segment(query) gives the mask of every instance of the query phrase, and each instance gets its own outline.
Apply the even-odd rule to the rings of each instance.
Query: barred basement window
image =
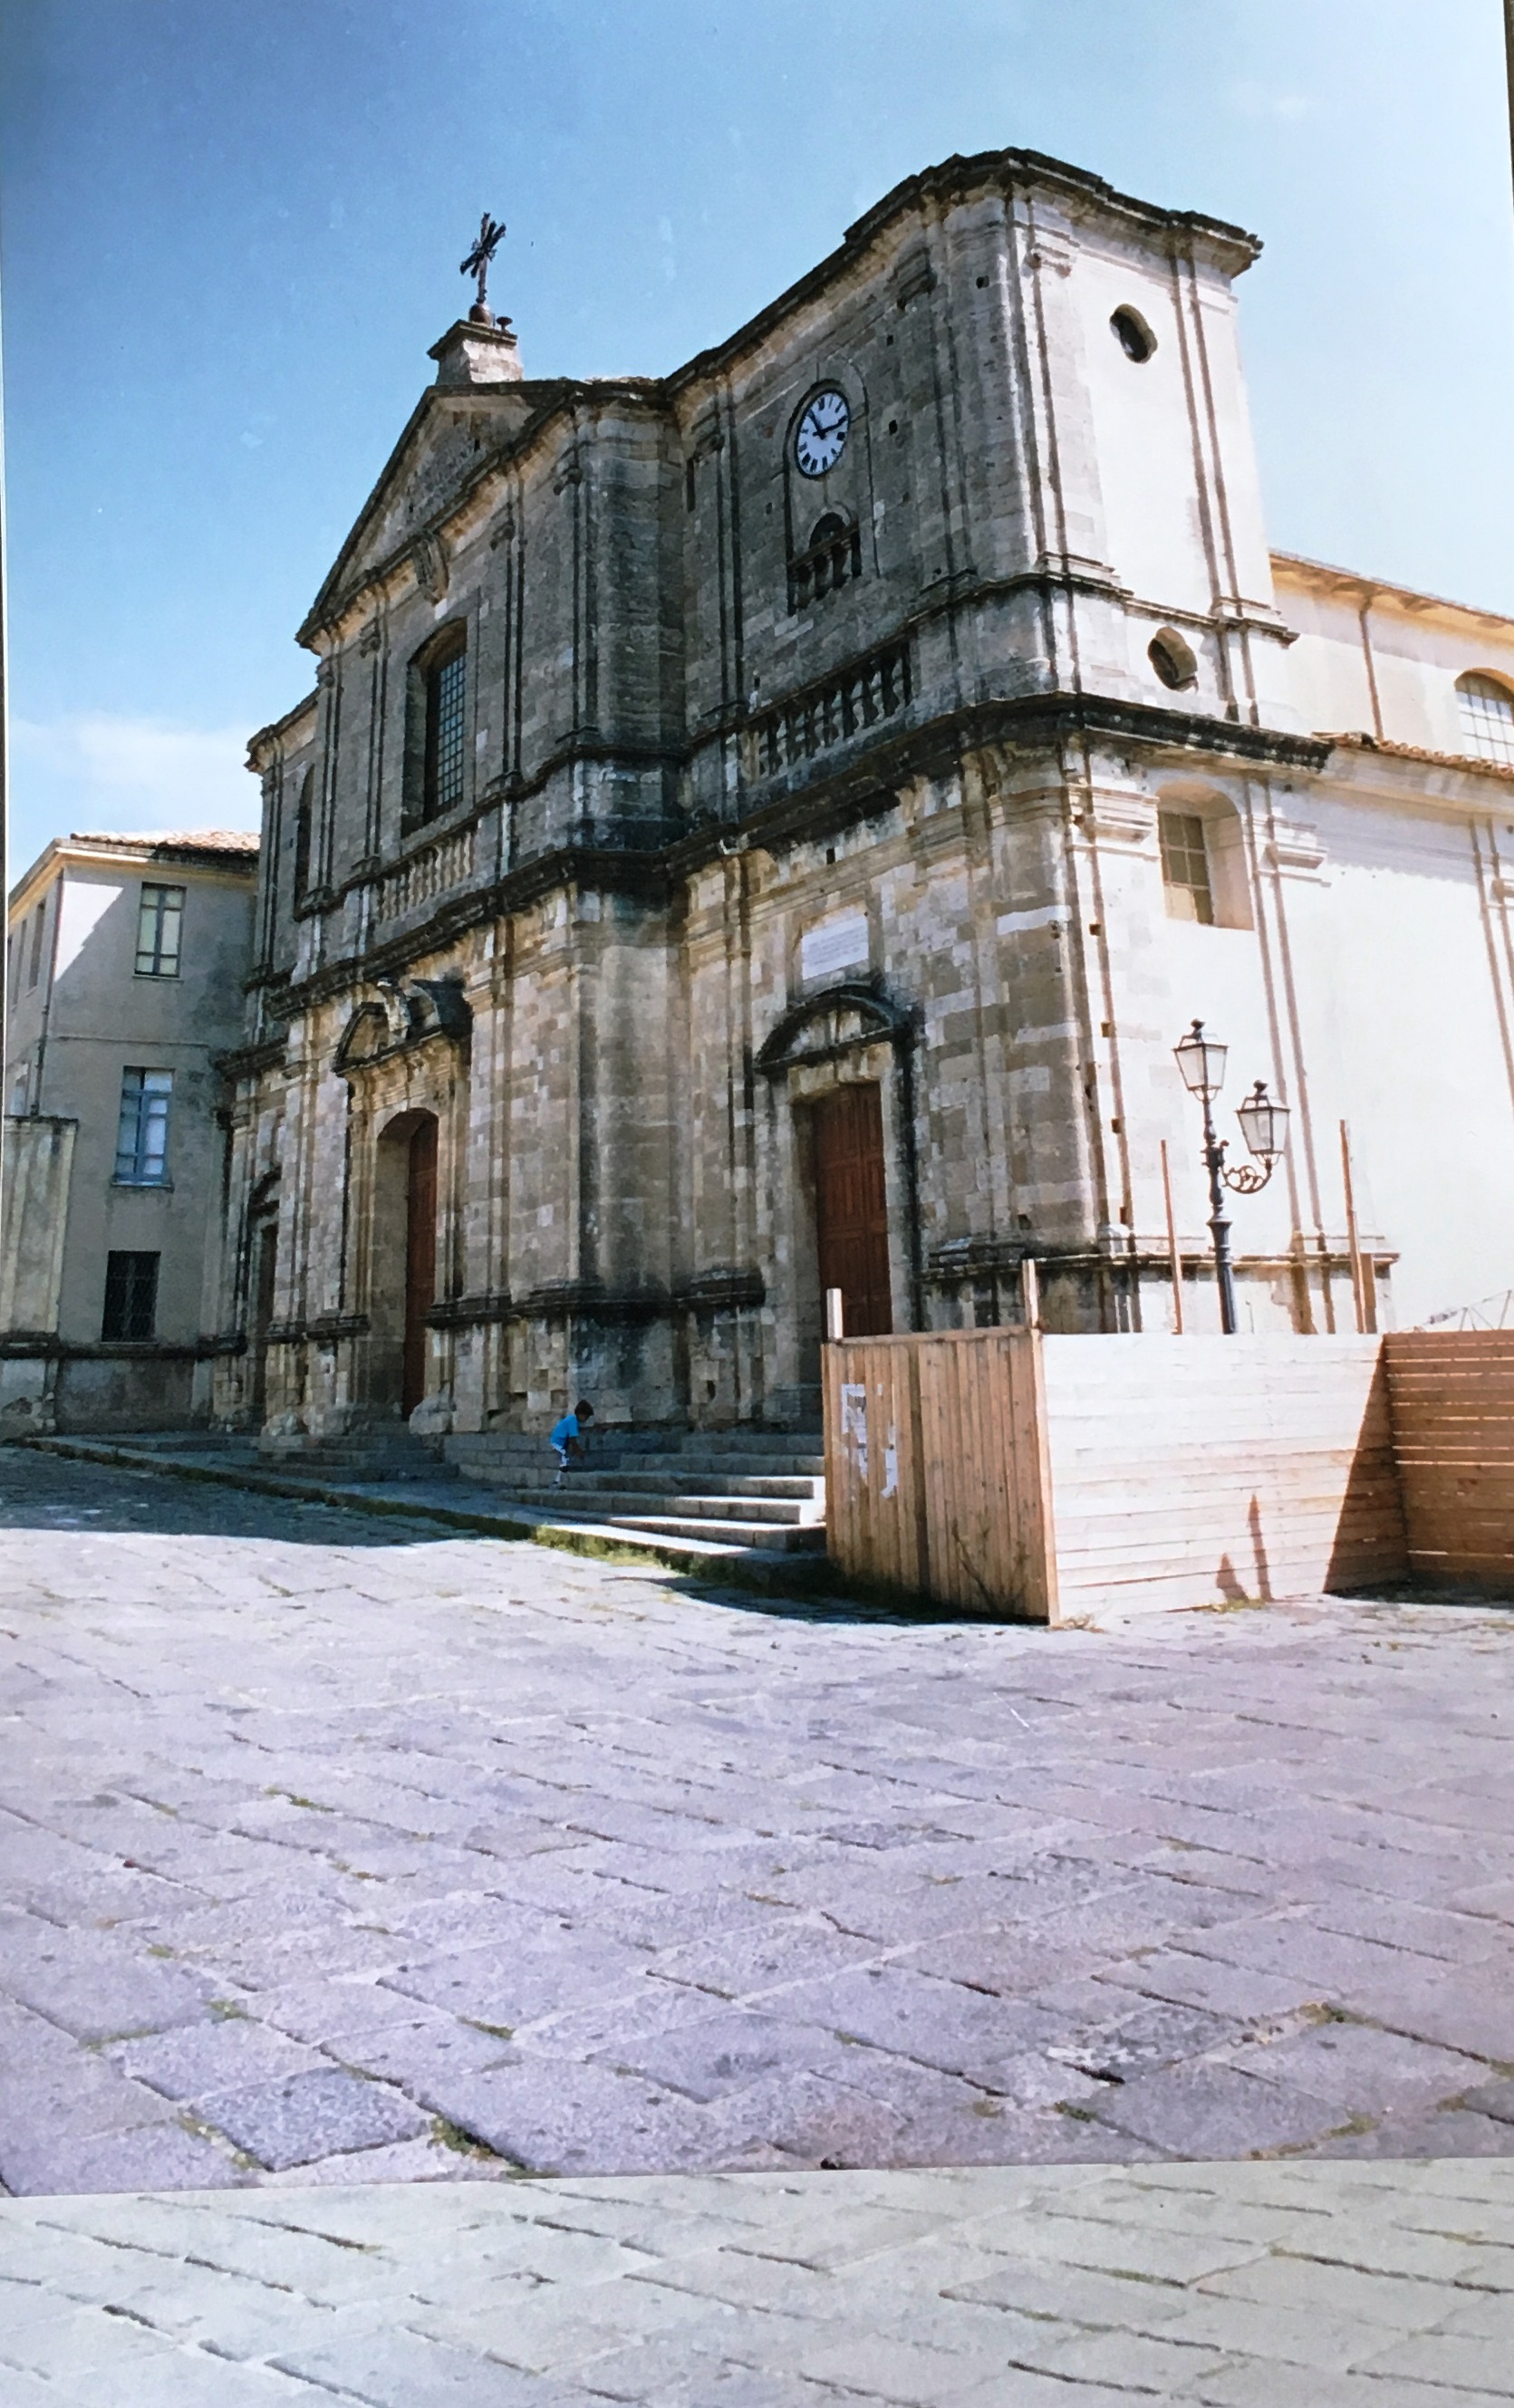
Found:
[[[1204,822],[1199,815],[1162,810],[1158,814],[1162,873],[1168,915],[1209,925],[1215,924],[1215,912]]]
[[[112,1251],[108,1254],[102,1338],[104,1341],[151,1340],[155,1335],[155,1310],[161,1255],[156,1252]]]
[[[137,946],[136,975],[171,977],[179,974],[181,922],[185,891],[183,887],[144,883],[141,889]]]
[[[167,1070],[128,1067],[123,1073],[114,1183],[136,1185],[167,1185],[166,1154],[173,1074]]]
[[[1514,695],[1500,682],[1487,676],[1473,674],[1457,681],[1463,732],[1468,749],[1484,757],[1514,767]]]
[[[424,814],[427,819],[440,815],[462,800],[464,790],[467,653],[461,647],[427,668],[425,682],[425,742]]]

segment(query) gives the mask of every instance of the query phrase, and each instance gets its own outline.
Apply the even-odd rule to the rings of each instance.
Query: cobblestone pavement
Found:
[[[674,1577],[0,1449],[8,1742],[0,1763],[0,2177],[12,2194],[194,2190],[445,2177],[1153,2161],[1301,2153],[1338,2158],[1514,2156],[1514,1840],[1509,1685],[1514,1615],[1492,1608],[1386,1604],[1183,1615],[1106,1633],[869,1620],[681,1587]]]
[[[9,2408],[304,2408],[360,2401],[378,2408],[583,2408],[611,2401],[664,2408],[809,2408],[882,2401],[920,2408],[1131,2408],[1151,2399],[1237,2408],[1467,2408],[1514,2400],[1514,2165],[1465,2159],[1394,2165],[1289,2164],[646,2178],[463,2186],[11,2202],[0,2209],[0,2395]]]

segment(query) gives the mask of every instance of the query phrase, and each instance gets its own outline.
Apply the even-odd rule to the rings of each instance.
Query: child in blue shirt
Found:
[[[554,1485],[561,1487],[567,1471],[573,1463],[584,1461],[586,1431],[582,1426],[594,1420],[594,1410],[591,1403],[581,1399],[573,1410],[562,1417],[550,1432],[549,1442],[556,1454],[558,1467]]]

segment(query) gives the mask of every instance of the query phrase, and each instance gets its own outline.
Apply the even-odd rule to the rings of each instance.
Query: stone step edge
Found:
[[[716,1540],[686,1541],[602,1524],[541,1516],[525,1503],[514,1512],[377,1494],[375,1484],[303,1481],[242,1466],[208,1465],[200,1459],[174,1457],[162,1450],[113,1445],[107,1440],[48,1436],[18,1436],[0,1442],[67,1458],[111,1464],[150,1474],[223,1485],[381,1516],[430,1520],[440,1525],[513,1541],[531,1542],[593,1557],[622,1555],[695,1576],[703,1571],[728,1584],[781,1589],[786,1578],[807,1595],[810,1585],[801,1575],[829,1561],[824,1555],[733,1544]]]

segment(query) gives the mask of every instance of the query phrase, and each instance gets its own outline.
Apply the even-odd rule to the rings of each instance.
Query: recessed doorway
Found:
[[[839,1287],[843,1297],[844,1326],[848,1337],[889,1333],[893,1326],[889,1272],[887,1190],[881,1089],[874,1082],[842,1085],[813,1107],[815,1195],[821,1291]]]
[[[427,1317],[436,1303],[438,1122],[433,1116],[422,1115],[410,1139],[406,1192],[406,1233],[404,1328],[401,1408],[406,1418],[425,1396],[429,1334]]]

